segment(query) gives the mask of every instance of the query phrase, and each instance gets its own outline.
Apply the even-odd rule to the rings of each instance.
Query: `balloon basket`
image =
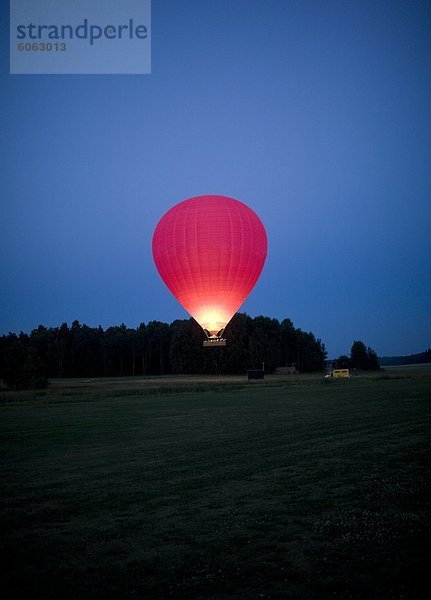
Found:
[[[212,339],[208,339],[203,341],[203,347],[206,348],[225,346],[226,346],[226,340],[221,338],[216,338]]]

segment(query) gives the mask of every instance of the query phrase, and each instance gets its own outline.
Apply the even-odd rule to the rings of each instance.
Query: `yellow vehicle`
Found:
[[[329,373],[324,377],[326,378],[350,378],[350,373],[349,369],[334,369]]]

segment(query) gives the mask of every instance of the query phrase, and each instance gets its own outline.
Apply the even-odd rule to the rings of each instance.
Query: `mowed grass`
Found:
[[[413,369],[385,370],[383,377],[354,378],[349,381],[324,382],[323,378],[268,379],[253,383],[242,379],[202,381],[184,380],[140,380],[107,382],[71,381],[53,384],[47,392],[1,395],[1,443],[2,587],[7,599],[17,597],[56,599],[253,599],[340,598],[401,599],[424,598],[420,585],[428,581],[430,549],[430,432],[431,368]]]

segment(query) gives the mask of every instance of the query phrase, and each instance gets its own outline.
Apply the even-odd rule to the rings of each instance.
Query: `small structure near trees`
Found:
[[[296,367],[297,366],[291,366],[289,367],[279,367],[275,370],[275,374],[282,375],[292,375],[300,373]]]
[[[256,369],[254,370],[249,370],[247,371],[248,377],[249,380],[254,379],[264,379],[264,370],[262,369]]]

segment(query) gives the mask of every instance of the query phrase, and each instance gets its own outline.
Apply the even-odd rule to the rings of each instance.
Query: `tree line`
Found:
[[[124,325],[108,327],[90,327],[75,320],[70,326],[66,323],[54,328],[41,325],[28,334],[22,332],[18,335],[13,333],[0,337],[0,375],[5,383],[13,389],[24,389],[28,387],[43,387],[49,377],[99,377],[176,374],[240,374],[250,369],[263,368],[269,373],[281,366],[295,366],[299,371],[306,372],[324,369],[326,354],[325,345],[311,333],[294,327],[290,318],[280,321],[264,316],[252,318],[244,313],[237,313],[226,328],[225,334],[227,347],[204,348],[202,343],[205,338],[203,331],[194,319],[177,320],[170,324],[157,321],[142,323],[135,329]]]
[[[400,356],[390,356],[380,357],[379,361],[382,366],[406,365],[417,364],[431,363],[431,348],[429,348],[423,352],[415,354]]]
[[[352,345],[350,356],[345,355],[339,356],[336,362],[336,368],[345,368],[361,370],[376,370],[380,369],[379,360],[376,352],[372,348],[368,347],[360,340],[355,340]]]

